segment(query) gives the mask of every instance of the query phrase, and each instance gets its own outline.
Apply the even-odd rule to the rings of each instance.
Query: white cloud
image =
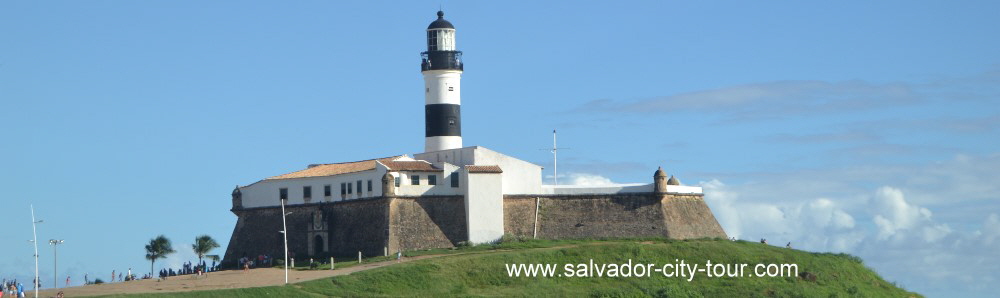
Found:
[[[987,246],[994,245],[1000,237],[1000,216],[994,213],[989,215],[985,221],[980,231],[977,231],[977,235],[981,237],[982,243]]]
[[[598,175],[594,174],[580,173],[570,173],[565,175],[560,175],[560,177],[564,182],[568,177],[568,182],[564,183],[568,185],[587,186],[607,186],[616,184],[611,179]]]
[[[986,295],[991,291],[983,285],[1000,279],[997,273],[988,264],[1000,264],[1000,255],[995,253],[1000,247],[1000,217],[995,213],[989,214],[976,231],[955,230],[935,217],[930,209],[908,201],[904,190],[890,186],[882,186],[864,193],[842,194],[846,199],[826,197],[796,197],[779,200],[769,199],[772,194],[761,196],[753,184],[730,186],[716,180],[700,183],[706,194],[706,201],[729,236],[755,241],[764,237],[773,245],[782,245],[790,241],[795,248],[813,251],[845,252],[861,256],[868,264],[890,281],[898,281],[909,289],[931,295],[949,293],[949,289],[961,288],[967,293]]]
[[[188,262],[197,262],[197,256],[194,252],[191,244],[187,244],[183,244],[172,246],[176,252],[168,255],[165,259],[156,261],[158,265],[156,269],[157,271],[161,268],[170,268],[177,269],[182,268],[183,263]]]
[[[715,89],[697,91],[632,102],[615,101],[605,99],[588,102],[578,109],[584,111],[639,113],[667,113],[681,111],[691,111],[727,114],[731,119],[754,119],[784,117],[791,115],[823,113],[835,111],[854,111],[878,107],[897,106],[902,103],[916,101],[917,97],[908,84],[876,84],[859,80],[835,82],[798,80],[800,81],[776,81],[732,86]]]
[[[831,199],[823,198],[808,200],[795,200],[779,202],[769,202],[741,199],[740,192],[717,180],[700,183],[706,194],[706,201],[729,236],[747,240],[768,239],[771,244],[785,244],[790,241],[796,247],[819,251],[847,251],[860,241],[860,235],[852,230],[855,226],[855,218],[846,212]]]

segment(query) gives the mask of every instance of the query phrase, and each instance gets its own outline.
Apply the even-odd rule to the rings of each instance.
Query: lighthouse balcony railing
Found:
[[[421,71],[434,70],[464,70],[462,59],[462,51],[429,51],[427,52],[422,52],[421,55],[422,60],[421,67]]]

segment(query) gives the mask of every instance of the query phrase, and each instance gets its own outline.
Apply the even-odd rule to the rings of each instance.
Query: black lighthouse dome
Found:
[[[454,26],[448,21],[443,18],[444,14],[440,9],[437,13],[438,19],[434,21],[429,25],[427,29],[429,30],[434,29],[454,29]]]

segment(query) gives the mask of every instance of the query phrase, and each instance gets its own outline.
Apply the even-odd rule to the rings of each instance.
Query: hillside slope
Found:
[[[473,250],[469,253],[412,262],[282,287],[269,287],[167,294],[159,294],[154,296],[215,297],[259,297],[388,296],[550,296],[631,297],[641,296],[672,297],[920,297],[884,280],[855,257],[842,254],[812,253],[749,242],[719,240],[659,241],[597,241],[543,248],[518,248],[531,245],[500,245],[501,250]],[[584,263],[587,268],[597,269],[602,264],[627,264],[629,260],[634,264],[657,264],[653,266],[642,266],[650,269],[663,268],[664,264],[677,264],[680,260],[704,268],[706,261],[724,264],[748,264],[743,277],[709,277],[703,272],[696,273],[693,278],[676,276],[667,278],[663,273],[649,271],[647,276],[637,277],[635,271],[628,277],[608,277],[613,266],[604,266],[603,277],[567,277],[566,264]],[[556,277],[509,277],[506,264],[532,263],[556,264]],[[790,277],[753,277],[755,264],[796,264],[798,276]],[[575,265],[570,270],[575,275],[581,273],[597,274],[596,270],[580,271]],[[592,259],[596,267],[589,267]]]

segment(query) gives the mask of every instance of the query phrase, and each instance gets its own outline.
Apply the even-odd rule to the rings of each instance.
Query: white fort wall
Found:
[[[541,173],[543,167],[514,158],[480,146],[469,147],[414,154],[415,159],[428,161],[435,164],[445,162],[460,166],[471,165],[496,165],[501,168],[503,177],[502,194],[542,194]]]
[[[504,202],[501,190],[504,183],[502,174],[496,173],[470,173],[466,169],[462,171],[462,176],[467,182],[468,187],[464,196],[467,222],[468,241],[472,244],[488,243],[498,241],[504,234]]]
[[[288,188],[288,205],[325,202],[332,202],[382,196],[382,179],[387,170],[385,166],[378,163],[376,169],[372,170],[330,176],[265,180],[240,188],[242,195],[242,203],[244,208],[279,206],[280,188]],[[447,164],[439,164],[444,171],[405,171],[391,172],[392,177],[400,177],[400,186],[396,188],[394,181],[390,181],[395,189],[395,194],[401,196],[446,195],[463,195],[467,184],[464,178],[460,178],[458,187],[451,187],[451,175],[460,175],[458,166]],[[350,193],[341,196],[341,183],[351,183]],[[305,200],[303,186],[312,186],[312,195],[310,200]],[[324,185],[331,185],[331,197],[324,196]],[[437,185],[429,185],[429,176],[435,176]],[[411,182],[413,176],[419,176],[419,184],[415,185]],[[368,191],[367,187],[369,179],[372,184],[372,190]],[[357,189],[357,183],[360,179],[363,188]]]
[[[563,195],[609,194],[640,193],[647,193],[655,191],[654,184],[625,184],[601,186],[586,186],[564,185],[542,185],[542,194]],[[666,192],[673,194],[702,194],[702,188],[694,186],[670,185],[666,185]]]
[[[426,172],[403,171],[396,173],[392,173],[392,175],[399,175],[401,179],[400,187],[396,188],[395,193],[398,196],[429,196],[452,195],[464,195],[467,184],[465,179],[460,177],[458,187],[452,187],[451,180],[451,175],[460,175],[458,166],[448,164],[435,164],[435,166],[441,167],[444,171]],[[420,185],[412,185],[412,175],[420,175]],[[437,185],[429,185],[429,175],[433,175],[437,177]]]
[[[280,205],[280,188],[288,188],[288,205],[310,203],[329,202],[381,196],[381,179],[385,172],[384,169],[371,170],[332,176],[298,178],[263,180],[240,188],[242,196],[242,204],[244,208],[276,206]],[[341,183],[351,183],[352,192],[343,196],[341,194]],[[304,196],[303,186],[311,186],[311,199],[307,202]],[[331,185],[331,197],[324,196],[324,185]],[[358,180],[362,181],[362,188],[359,193],[357,185]],[[372,191],[368,191],[367,184],[370,179],[372,183]]]

